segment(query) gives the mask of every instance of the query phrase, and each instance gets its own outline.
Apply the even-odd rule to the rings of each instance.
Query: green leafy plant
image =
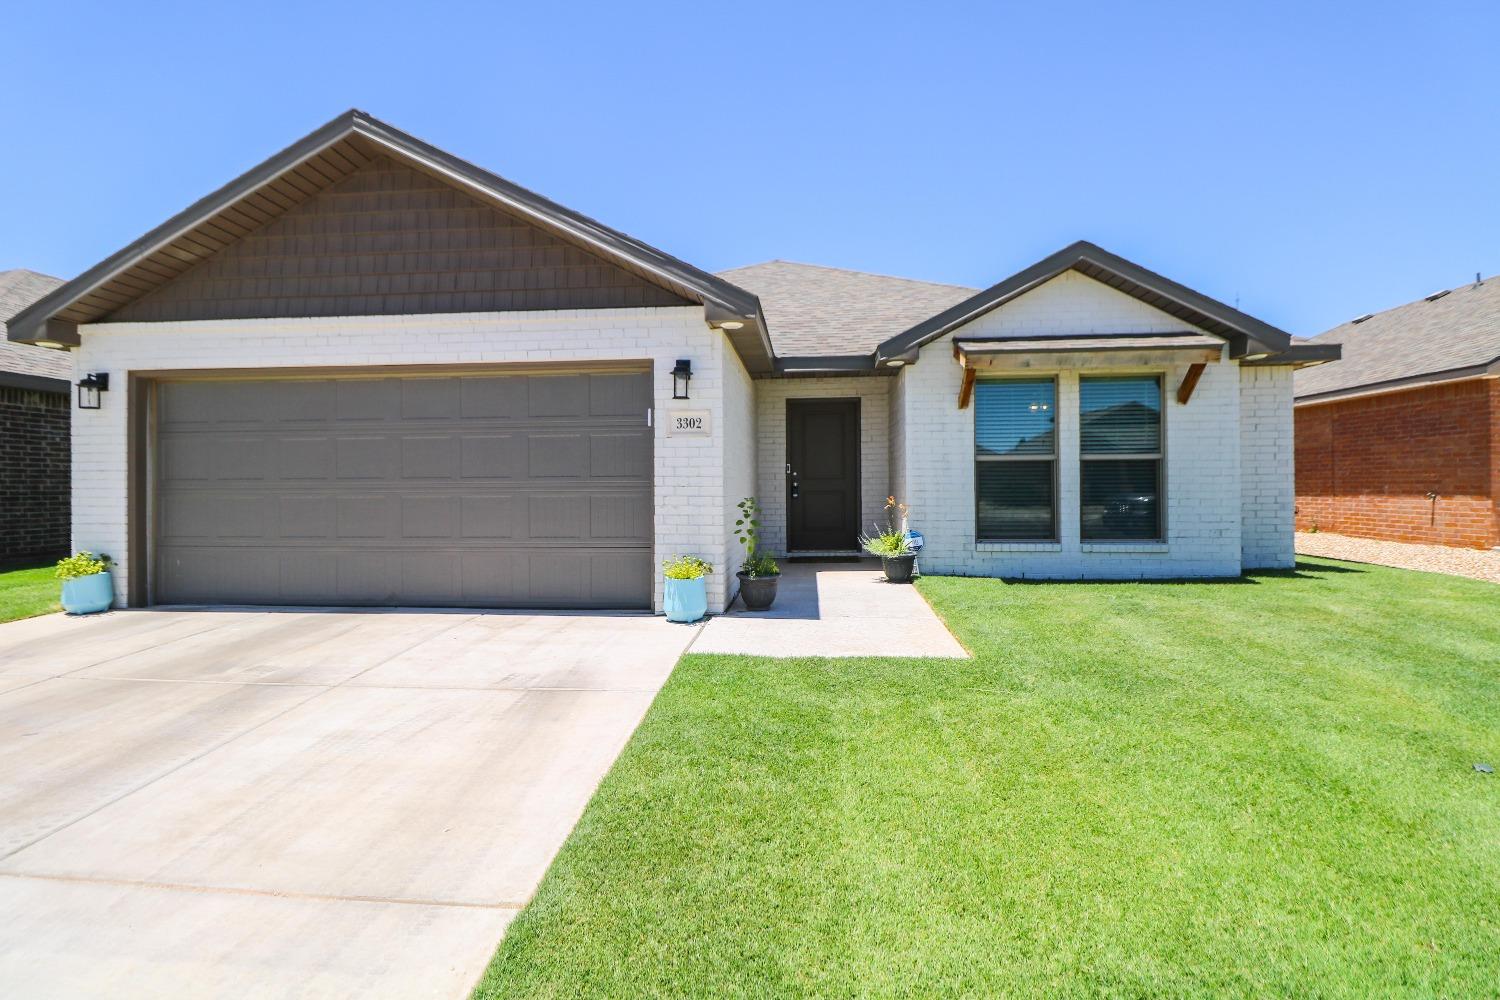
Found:
[[[759,550],[759,517],[761,509],[755,497],[746,497],[737,504],[742,516],[735,521],[735,534],[747,551],[740,571],[750,578],[777,576],[781,572],[773,556]]]
[[[763,552],[758,552],[749,556],[743,561],[741,569],[745,576],[752,579],[765,577],[780,576],[780,569],[778,563],[771,555]]]
[[[681,556],[663,561],[663,571],[666,578],[677,580],[690,580],[702,578],[713,572],[713,568],[711,564],[704,560],[695,556]]]
[[[883,558],[896,558],[914,554],[914,550],[903,526],[909,512],[907,505],[890,496],[886,499],[887,525],[883,528],[878,525],[872,525],[874,531],[859,538],[861,548],[869,554]]]
[[[107,571],[112,563],[111,557],[101,554],[97,556],[90,551],[84,550],[58,561],[55,571],[56,578],[66,581],[94,575]]]

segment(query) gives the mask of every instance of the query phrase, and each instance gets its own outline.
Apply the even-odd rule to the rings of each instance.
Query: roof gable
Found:
[[[1085,241],[1080,241],[929,318],[879,345],[876,356],[877,365],[893,359],[906,360],[924,345],[971,322],[1068,271],[1075,271],[1136,299],[1177,320],[1228,341],[1233,357],[1284,352],[1290,345],[1291,335]]]
[[[162,285],[103,317],[110,322],[497,311],[687,305],[689,300],[511,213],[482,202],[451,184],[382,154]]]
[[[536,226],[687,301],[703,304],[709,323],[724,328],[750,371],[770,371],[773,356],[757,299],[743,289],[405,134],[359,111],[349,111],[229,183],[18,314],[9,329],[10,340],[77,344],[76,325],[109,317],[384,155],[441,179],[485,203]]]

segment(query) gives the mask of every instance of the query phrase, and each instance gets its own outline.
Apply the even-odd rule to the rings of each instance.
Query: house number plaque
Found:
[[[667,436],[707,436],[711,435],[710,412],[706,410],[672,410],[667,413]]]

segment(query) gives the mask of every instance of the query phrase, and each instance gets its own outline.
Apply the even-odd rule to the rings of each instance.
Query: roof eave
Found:
[[[1088,263],[1174,302],[1189,311],[1231,328],[1236,334],[1228,338],[1233,358],[1259,353],[1277,354],[1290,347],[1291,335],[1088,242],[1080,240],[879,345],[875,354],[879,365],[892,358],[910,357],[913,351],[1071,269]]]
[[[524,216],[612,257],[625,260],[675,290],[684,290],[704,305],[711,325],[731,330],[733,322],[750,332],[732,337],[748,369],[767,372],[774,368],[774,353],[758,298],[749,292],[463,160],[357,110],[349,110],[193,204],[143,236],[24,309],[11,320],[6,336],[14,342],[33,343],[50,338],[43,335],[43,324],[73,302],[180,237],[212,215],[342,139],[355,135],[394,152]],[[77,344],[77,340],[56,342]]]

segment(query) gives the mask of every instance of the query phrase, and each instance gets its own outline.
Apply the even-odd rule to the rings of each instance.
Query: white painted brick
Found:
[[[918,363],[903,368],[893,395],[901,412],[891,422],[900,440],[892,445],[896,492],[912,507],[912,526],[924,533],[926,545],[920,560],[924,572],[1035,578],[1153,578],[1237,575],[1240,571],[1241,506],[1239,365],[1231,362],[1210,363],[1188,405],[1177,404],[1174,393],[1186,370],[1185,364],[1163,368],[1166,406],[1166,542],[1157,546],[1086,544],[1080,538],[1078,486],[1078,371],[1055,371],[1058,378],[1059,541],[1049,546],[976,546],[974,485],[974,408],[957,409],[961,370],[952,358],[951,337],[1169,332],[1184,330],[1184,323],[1075,272],[1068,272],[923,348]]]
[[[78,370],[110,372],[115,377],[99,411],[76,411],[73,423],[73,545],[112,554],[121,564],[115,579],[121,601],[132,554],[127,549],[126,415],[128,371],[233,368],[350,367],[368,365],[638,360],[651,362],[655,396],[655,561],[678,554],[698,554],[722,569],[708,583],[710,610],[721,611],[730,595],[732,540],[726,515],[750,482],[754,444],[751,385],[725,336],[705,325],[702,310],[689,306],[614,310],[108,324],[83,326]],[[703,438],[667,437],[665,415],[674,407],[710,410],[713,435]],[[694,369],[691,401],[673,403],[670,369],[676,358],[690,358]],[[657,573],[655,604],[660,609],[661,579]]]
[[[1293,369],[1284,366],[1266,367],[1247,366],[1241,369],[1242,552],[1243,568],[1289,568],[1295,563],[1294,515],[1295,493],[1294,460]]]

